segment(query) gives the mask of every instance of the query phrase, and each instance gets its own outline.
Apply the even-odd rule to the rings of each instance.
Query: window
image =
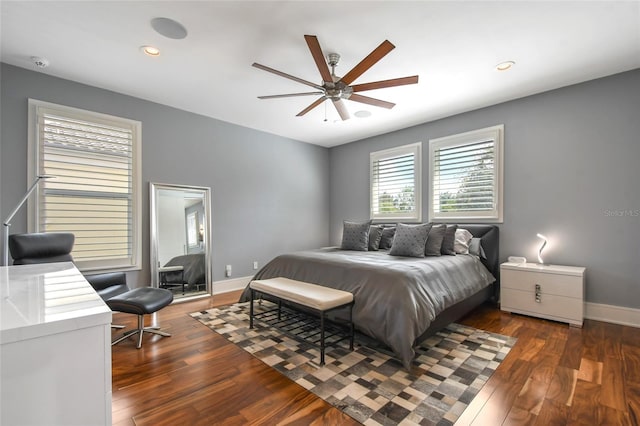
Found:
[[[187,242],[189,247],[194,247],[198,245],[197,228],[197,215],[196,211],[191,213],[187,214],[186,218],[187,224]]]
[[[371,194],[371,218],[375,220],[398,220],[421,221],[421,142],[391,149],[370,153]]]
[[[429,141],[429,176],[430,180],[429,195],[429,220],[472,220],[478,222],[502,222],[503,203],[502,198],[503,139],[504,125],[491,127],[456,135],[435,139]]]
[[[53,178],[42,180],[37,193],[37,202],[29,204],[29,231],[34,232],[71,232],[76,236],[72,257],[80,270],[140,268],[140,157],[139,152],[141,128],[140,122],[33,100],[29,100],[29,176],[48,175]]]

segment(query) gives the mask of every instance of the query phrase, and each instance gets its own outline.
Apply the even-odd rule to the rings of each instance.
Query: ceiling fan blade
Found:
[[[320,46],[319,42],[316,36],[312,35],[303,35],[306,41],[323,81],[328,82],[333,82],[333,80],[323,53]]]
[[[418,83],[418,75],[407,77],[386,80],[368,83],[354,85],[352,86],[353,92],[358,92],[371,90],[398,86],[405,85],[414,84]]]
[[[393,44],[387,40],[385,40],[365,58],[344,76],[342,77],[341,81],[348,85],[355,80],[377,62],[396,47]]]
[[[324,102],[327,98],[326,96],[322,96],[306,108],[297,114],[296,116],[302,116]]]
[[[334,105],[338,113],[343,121],[349,119],[350,117],[349,113],[344,102],[343,103],[341,99],[332,100]]]
[[[393,103],[361,95],[355,94],[350,94],[352,95],[348,98],[349,100],[363,103],[384,108],[390,109],[394,107],[396,103]]]
[[[258,96],[259,99],[273,99],[277,98],[294,97],[302,96],[317,95],[321,95],[324,93],[322,92],[301,92],[303,93],[298,93],[284,94],[274,95]]]
[[[313,87],[319,90],[323,90],[323,87],[319,85],[297,77],[291,75],[274,69],[267,66],[256,63],[253,63],[252,66],[263,70],[297,82]]]

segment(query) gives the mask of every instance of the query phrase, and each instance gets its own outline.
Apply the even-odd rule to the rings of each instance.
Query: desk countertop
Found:
[[[111,311],[83,276],[71,262],[0,267],[0,344],[6,344],[103,324],[111,324]]]

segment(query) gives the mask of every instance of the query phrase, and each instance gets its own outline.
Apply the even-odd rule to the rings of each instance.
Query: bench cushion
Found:
[[[253,280],[250,284],[250,288],[286,300],[308,307],[323,311],[347,304],[353,301],[353,294],[349,292],[281,277],[262,280]]]

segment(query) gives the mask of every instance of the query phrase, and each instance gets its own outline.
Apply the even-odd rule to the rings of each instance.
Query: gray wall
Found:
[[[586,266],[587,270],[586,301],[640,309],[640,118],[640,69],[473,111],[330,149],[331,243],[339,242],[343,220],[369,219],[369,153],[381,149],[423,141],[423,219],[427,222],[428,166],[428,143],[431,139],[503,123],[505,128],[504,222],[501,226],[501,259],[505,261],[508,255],[522,255],[535,262],[539,242],[535,233],[544,233],[551,239],[545,253],[545,261],[557,264]]]
[[[214,281],[224,279],[224,265],[233,264],[235,276],[251,275],[253,259],[263,264],[278,253],[339,243],[343,219],[367,219],[369,214],[369,151],[423,141],[424,220],[427,212],[427,140],[501,123],[505,124],[505,208],[501,234],[501,257],[523,255],[534,261],[537,244],[536,232],[546,233],[551,239],[545,255],[550,263],[587,266],[587,301],[640,308],[640,192],[637,188],[640,181],[640,69],[478,110],[333,148],[328,150],[134,98],[3,64],[0,70],[1,103],[0,108],[0,207],[3,220],[26,190],[27,98],[32,98],[139,120],[143,123],[143,272],[130,276],[131,281],[143,286],[149,279],[148,181],[212,187]],[[23,209],[13,221],[12,232],[26,232],[26,215]]]
[[[232,264],[234,277],[252,275],[254,259],[262,265],[281,252],[324,246],[328,244],[329,202],[329,155],[327,149],[238,126],[158,104],[3,64],[0,73],[1,95],[1,145],[0,196],[3,220],[27,189],[27,99],[31,98],[142,121],[143,249],[142,272],[129,274],[131,284],[146,285],[149,281],[149,182],[205,186],[212,187],[213,280],[223,280],[225,264]],[[13,220],[12,233],[26,232],[26,207]]]

